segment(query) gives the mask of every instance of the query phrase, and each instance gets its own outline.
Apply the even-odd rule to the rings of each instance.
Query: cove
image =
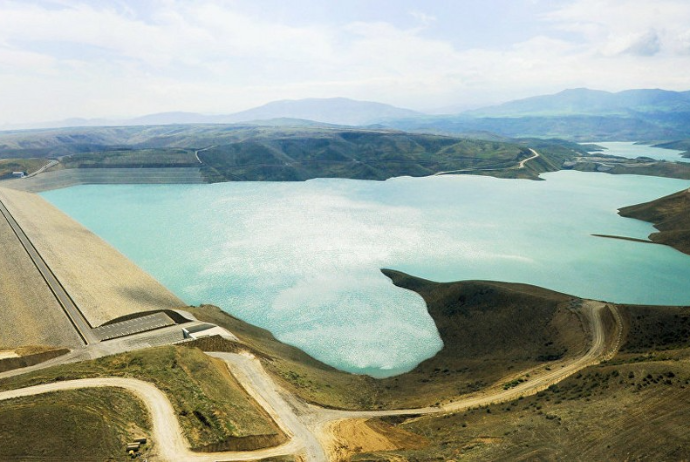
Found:
[[[110,243],[189,304],[211,303],[238,317],[272,331],[280,339],[339,369],[376,376],[389,376],[407,371],[442,348],[440,337],[419,295],[393,286],[378,270],[384,266],[436,281],[479,279],[527,283],[579,296],[615,302],[690,305],[690,257],[668,247],[590,236],[594,233],[644,238],[654,229],[646,223],[617,216],[617,208],[658,198],[690,186],[689,181],[650,177],[562,171],[543,175],[545,181],[507,180],[476,176],[403,177],[381,182],[323,179],[299,183],[245,182],[204,185],[117,185],[81,186],[41,193],[46,199]]]

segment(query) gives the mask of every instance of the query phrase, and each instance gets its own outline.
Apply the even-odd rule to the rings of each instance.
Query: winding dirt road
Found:
[[[196,453],[191,451],[179,425],[176,414],[170,402],[165,394],[153,385],[147,382],[136,379],[114,378],[100,378],[82,379],[45,384],[11,391],[0,392],[0,400],[10,399],[31,396],[46,393],[85,388],[94,388],[113,387],[127,390],[142,400],[150,412],[153,425],[153,438],[156,445],[155,451],[162,460],[173,462],[212,462],[226,460],[253,460],[295,453],[301,450],[295,438],[281,446],[255,451],[218,453]]]
[[[337,423],[345,420],[397,415],[416,415],[457,412],[469,408],[504,402],[535,394],[589,366],[611,357],[617,350],[621,342],[622,321],[616,307],[593,301],[584,301],[581,314],[588,320],[591,337],[591,346],[582,356],[574,360],[553,363],[522,373],[530,373],[530,380],[507,390],[498,384],[484,391],[438,407],[377,411],[344,411],[327,409],[305,403],[279,386],[265,370],[259,360],[249,354],[221,353],[210,353],[210,355],[224,360],[238,381],[247,391],[272,417],[289,438],[288,442],[277,447],[254,451],[213,453],[196,453],[191,451],[178,423],[173,407],[165,394],[150,383],[135,379],[117,378],[104,378],[84,379],[52,383],[0,393],[0,400],[15,398],[65,390],[94,387],[115,387],[125,389],[140,398],[149,410],[153,426],[153,438],[156,445],[155,451],[162,460],[173,462],[194,461],[203,462],[241,460],[252,460],[290,454],[300,454],[308,461],[316,462],[329,460],[336,442],[332,429]],[[607,348],[607,338],[602,315],[609,308],[617,324],[617,337],[609,342],[611,346]]]
[[[448,171],[444,171],[438,172],[431,176],[438,176],[452,174],[463,173],[467,173],[475,171],[498,171],[518,169],[524,169],[527,162],[540,157],[540,155],[535,149],[529,148],[533,155],[532,156],[521,161],[516,165],[509,167],[482,168],[469,168],[457,170]]]

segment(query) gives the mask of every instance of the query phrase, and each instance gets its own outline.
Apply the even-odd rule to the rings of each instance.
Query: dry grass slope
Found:
[[[209,357],[197,349],[168,346],[105,357],[96,360],[55,367],[0,381],[0,390],[15,389],[60,380],[97,377],[131,377],[151,382],[167,394],[177,413],[181,425],[193,448],[201,450],[210,445],[223,445],[228,448],[234,448],[246,443],[246,437],[253,437],[254,443],[263,447],[281,443],[285,437],[266,414],[246,393],[229,372],[224,362]],[[5,437],[0,433],[0,441]]]
[[[383,423],[396,424],[401,429],[427,438],[428,446],[408,451],[402,446],[397,449],[356,455],[353,460],[363,461],[494,460],[500,461],[539,460],[549,461],[566,460],[640,460],[673,461],[690,459],[690,434],[687,430],[687,417],[690,412],[690,341],[687,334],[690,307],[620,306],[626,326],[626,334],[620,351],[611,361],[590,367],[537,395],[503,404],[474,409],[454,415],[431,416],[414,419],[388,419]]]
[[[588,344],[587,336],[575,309],[579,299],[526,285],[474,282],[439,284],[410,277],[401,273],[385,272],[399,285],[416,291],[424,297],[445,345],[435,357],[423,362],[411,372],[395,377],[379,380],[340,372],[315,360],[299,350],[279,342],[267,331],[248,325],[210,306],[189,309],[199,319],[219,324],[232,331],[261,357],[267,358],[265,365],[287,389],[308,401],[329,407],[353,409],[405,408],[432,405],[493,384],[512,373],[554,360],[583,353]]]
[[[690,190],[685,190],[647,203],[621,208],[619,211],[620,215],[653,223],[660,232],[650,235],[650,239],[655,242],[671,246],[682,252],[690,254]]]
[[[150,422],[147,410],[134,396],[124,391],[113,389],[86,389],[74,391],[65,391],[0,402],[0,461],[26,461],[37,460],[49,462],[70,460],[90,462],[131,460],[125,450],[126,444],[136,437],[144,436],[150,441]]]

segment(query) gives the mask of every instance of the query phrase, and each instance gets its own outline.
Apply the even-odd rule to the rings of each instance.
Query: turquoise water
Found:
[[[595,144],[604,148],[603,154],[612,155],[629,158],[648,157],[657,160],[663,160],[677,162],[690,162],[690,158],[685,158],[681,156],[683,151],[652,147],[645,145],[639,145],[632,142],[595,142]]]
[[[393,179],[383,182],[325,179],[298,183],[250,182],[203,185],[144,185],[82,186],[43,193],[45,198],[105,239],[190,304],[213,303],[236,316],[270,330],[280,339],[299,347],[328,364],[347,371],[382,376],[404,372],[442,348],[440,337],[419,295],[394,287],[378,268],[392,268],[437,281],[481,279],[529,283],[580,296],[617,302],[656,304],[690,304],[690,258],[672,248],[590,236],[595,233],[645,238],[653,229],[650,224],[617,216],[616,208],[658,198],[690,186],[688,181],[638,176],[622,176],[564,171],[543,175],[546,181],[506,180],[474,176],[450,176]]]

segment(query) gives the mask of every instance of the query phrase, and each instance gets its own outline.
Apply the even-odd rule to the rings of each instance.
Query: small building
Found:
[[[219,336],[228,340],[238,342],[238,338],[233,334],[225,329],[214,324],[206,323],[195,325],[183,328],[183,334],[185,339],[197,339],[205,337]]]
[[[19,178],[23,178],[26,176],[26,172],[24,171],[14,171],[13,173],[12,171],[12,176],[15,177]]]
[[[140,448],[140,443],[136,442],[134,443],[128,443],[127,446],[127,452],[133,451],[134,452],[138,452]]]

